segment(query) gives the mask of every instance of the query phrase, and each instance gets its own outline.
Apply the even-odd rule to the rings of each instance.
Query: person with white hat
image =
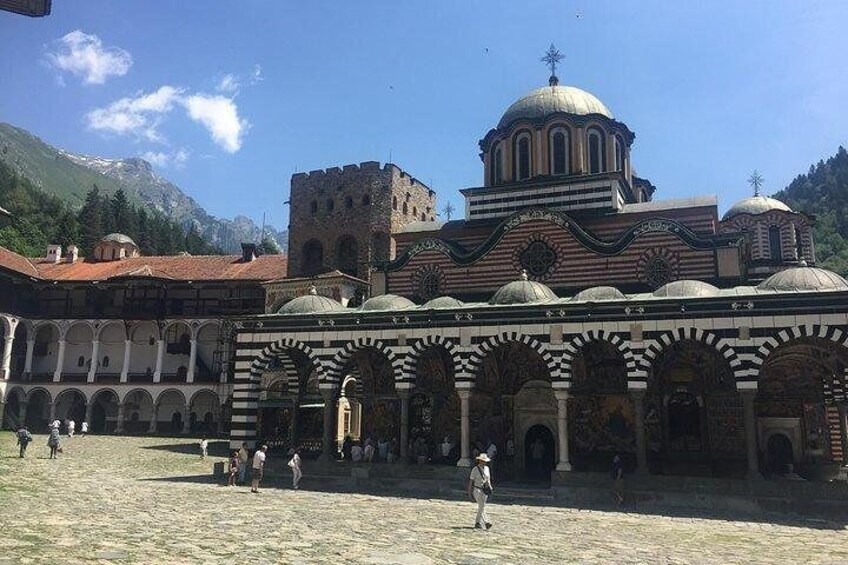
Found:
[[[486,453],[481,453],[476,458],[476,464],[471,471],[468,484],[468,491],[469,497],[477,503],[478,507],[475,523],[475,528],[489,530],[493,524],[489,521],[485,511],[485,507],[488,497],[492,491],[491,473],[488,464],[491,460]]]

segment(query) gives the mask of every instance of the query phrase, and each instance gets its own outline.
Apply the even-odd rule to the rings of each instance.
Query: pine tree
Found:
[[[95,183],[87,194],[84,205],[77,216],[77,219],[81,227],[81,245],[85,254],[90,254],[93,250],[94,245],[104,236],[102,212],[102,204],[99,189]]]
[[[258,251],[262,254],[281,254],[282,250],[276,240],[268,234],[265,234],[262,241],[258,247]]]

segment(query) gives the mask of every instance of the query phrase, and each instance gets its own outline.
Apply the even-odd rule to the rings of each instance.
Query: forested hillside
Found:
[[[90,253],[94,243],[108,233],[122,232],[135,240],[144,255],[169,255],[185,252],[195,255],[220,253],[201,238],[193,227],[186,233],[179,224],[166,218],[159,212],[149,212],[130,203],[125,193],[119,189],[110,197],[102,194],[96,185],[89,188],[82,207],[76,212],[56,196],[48,194],[36,187],[30,180],[15,173],[4,163],[0,161],[0,205],[14,216],[14,223],[0,229],[0,245],[28,257],[44,256],[47,244],[56,243],[66,246],[72,244],[80,246],[83,255]]]
[[[844,276],[848,275],[848,153],[845,148],[840,146],[837,154],[810,167],[807,173],[798,176],[783,190],[773,195],[796,211],[815,216],[816,222],[814,233],[818,265],[834,271]]]

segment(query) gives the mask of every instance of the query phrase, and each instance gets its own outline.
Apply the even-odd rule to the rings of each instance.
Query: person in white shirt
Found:
[[[83,437],[87,434],[88,430],[88,423],[84,420],[81,424],[81,436],[83,436]]]
[[[67,427],[67,434],[69,438],[74,436],[75,430],[75,421],[73,420],[69,420]]]
[[[445,436],[443,443],[441,445],[441,452],[443,461],[448,461],[450,457],[451,452],[453,448],[453,444],[451,441],[449,436]]]
[[[363,453],[363,457],[366,462],[371,463],[373,460],[375,450],[373,444],[369,441],[367,441],[364,448]]]
[[[299,482],[302,477],[301,460],[299,453],[300,449],[295,449],[293,454],[288,464],[288,466],[292,469],[293,477],[293,489],[297,490],[299,487]]]
[[[476,464],[471,471],[468,483],[468,496],[477,503],[478,507],[475,523],[475,529],[488,529],[492,528],[492,523],[488,519],[485,509],[488,496],[492,489],[491,474],[488,464],[491,461],[487,454],[483,453],[476,457]]]
[[[266,459],[267,445],[263,445],[255,452],[252,463],[252,481],[251,492],[258,493],[259,484],[263,476],[264,466]]]
[[[200,451],[200,455],[201,459],[207,458],[206,457],[208,453],[208,441],[206,438],[202,438],[200,442],[199,443]]]

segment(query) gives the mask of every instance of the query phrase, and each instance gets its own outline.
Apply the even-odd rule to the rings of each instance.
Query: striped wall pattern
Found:
[[[265,319],[263,328],[241,329],[236,337],[236,347],[232,435],[233,445],[254,440],[261,374],[272,358],[285,355],[292,350],[302,351],[318,372],[322,389],[337,389],[350,370],[347,366],[354,353],[367,347],[377,349],[390,361],[397,388],[414,386],[417,361],[429,347],[442,347],[452,360],[458,388],[471,388],[487,354],[505,343],[520,342],[533,349],[543,358],[555,387],[566,387],[570,384],[571,366],[581,347],[595,340],[604,340],[614,345],[625,359],[628,373],[628,387],[632,390],[645,389],[653,365],[671,344],[683,340],[693,340],[715,349],[731,367],[739,390],[756,390],[760,367],[776,347],[802,337],[819,337],[833,342],[835,346],[848,348],[848,313],[825,313],[779,316],[767,315],[757,316],[755,307],[752,311],[722,313],[720,317],[676,319],[642,317],[637,321],[642,330],[639,341],[631,341],[630,327],[634,320],[569,322],[546,318],[544,307],[539,307],[536,320],[484,322],[480,311],[475,311],[475,326],[469,327],[467,322],[454,322],[453,316],[441,323],[415,327],[387,323],[379,328],[318,328],[317,324],[294,330],[273,329]],[[846,393],[847,374],[842,382],[832,384],[832,396]],[[749,327],[750,337],[739,339],[741,326]],[[561,341],[552,339],[557,325],[561,332]]]
[[[580,353],[583,347],[593,342],[607,342],[614,346],[621,353],[625,363],[629,382],[633,377],[637,367],[637,362],[633,353],[627,345],[625,339],[616,334],[601,329],[586,331],[575,337],[565,345],[562,351],[560,376],[565,388],[570,388],[572,377],[572,365],[574,360]]]

